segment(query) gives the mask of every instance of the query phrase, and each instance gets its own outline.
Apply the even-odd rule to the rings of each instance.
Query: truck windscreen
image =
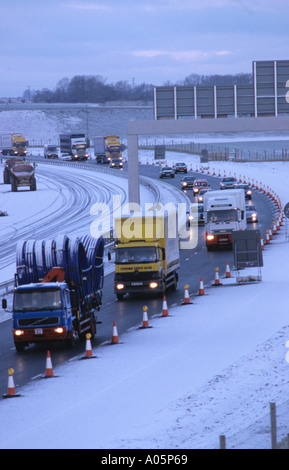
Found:
[[[207,214],[207,221],[210,223],[234,222],[238,221],[237,216],[237,210],[233,209],[229,209],[231,210],[224,210],[208,211]]]
[[[61,294],[59,289],[37,289],[33,290],[17,291],[14,294],[14,303],[13,310],[14,312],[21,311],[52,310],[60,309],[62,305]]]
[[[157,257],[156,248],[152,246],[144,246],[142,247],[136,247],[120,248],[116,250],[116,257],[115,261],[117,264],[128,263],[136,263],[157,262]]]

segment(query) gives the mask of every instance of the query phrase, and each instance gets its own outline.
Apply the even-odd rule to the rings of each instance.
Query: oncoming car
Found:
[[[229,189],[233,189],[236,187],[237,183],[237,182],[236,178],[232,177],[225,177],[221,179],[220,184],[220,190]]]
[[[246,205],[246,216],[247,222],[254,223],[254,222],[258,222],[258,214],[255,208],[255,206],[250,204],[251,205]]]
[[[204,205],[202,204],[198,204],[197,207],[197,212],[193,212],[190,214],[188,214],[187,221],[187,226],[189,227],[192,225],[196,225],[196,224],[200,225],[204,225],[205,224],[204,209]]]
[[[117,159],[112,159],[110,163],[110,168],[117,168],[122,169],[123,165],[123,162],[121,160]]]
[[[191,176],[184,176],[181,181],[181,189],[185,190],[186,189],[191,189],[193,188],[194,180],[195,182],[195,177]]]
[[[207,188],[203,189],[200,189],[198,193],[198,202],[201,203],[203,202],[203,197],[206,192],[211,191],[211,188]]]
[[[251,200],[252,196],[252,191],[248,184],[242,183],[240,183],[236,185],[236,189],[243,189],[245,194],[245,199],[247,199]]]
[[[206,179],[196,179],[193,186],[193,191],[195,196],[198,195],[199,191],[203,189],[210,189],[210,185]]]
[[[160,170],[159,178],[169,177],[174,178],[175,176],[174,171],[172,167],[162,167]]]
[[[180,172],[188,173],[187,172],[187,165],[184,163],[178,162],[180,163],[176,163],[174,167],[175,173]]]

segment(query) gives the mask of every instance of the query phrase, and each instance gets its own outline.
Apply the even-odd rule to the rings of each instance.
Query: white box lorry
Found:
[[[208,251],[212,250],[212,248],[220,246],[232,246],[232,232],[234,231],[247,230],[247,224],[245,210],[245,200],[244,191],[241,189],[223,190],[210,191],[204,194],[205,231],[206,241],[206,246]]]

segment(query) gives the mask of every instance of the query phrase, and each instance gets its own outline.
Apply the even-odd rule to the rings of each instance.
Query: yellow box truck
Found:
[[[162,294],[169,288],[175,289],[177,287],[178,275],[178,270],[180,266],[179,243],[176,215],[164,214],[166,215],[132,216],[124,216],[115,219],[115,249],[114,247],[115,259],[114,291],[119,301],[123,299],[125,294],[138,293],[152,293],[154,292]],[[111,260],[111,253],[109,257]]]

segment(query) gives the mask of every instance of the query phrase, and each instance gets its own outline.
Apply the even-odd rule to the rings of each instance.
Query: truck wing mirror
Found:
[[[7,309],[7,299],[3,298],[2,301],[2,309],[5,309],[3,310]]]
[[[108,260],[111,261],[111,253],[109,250],[107,256],[108,256]]]

